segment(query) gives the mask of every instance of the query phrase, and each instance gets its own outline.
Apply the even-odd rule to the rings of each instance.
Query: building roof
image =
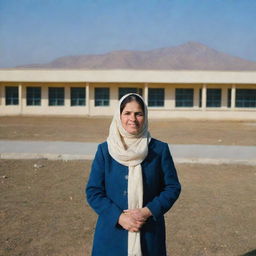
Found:
[[[17,69],[0,69],[0,82],[84,82],[125,83],[200,83],[245,84],[256,84],[256,71],[161,71],[139,70],[39,70]]]

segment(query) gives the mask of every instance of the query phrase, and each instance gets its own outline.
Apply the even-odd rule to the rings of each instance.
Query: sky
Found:
[[[256,0],[0,0],[0,68],[5,68],[28,64],[41,63],[47,63],[59,57],[65,56],[91,54],[101,54],[116,50],[149,50],[159,48],[176,46],[191,41],[196,41],[223,52],[250,60],[256,61]]]

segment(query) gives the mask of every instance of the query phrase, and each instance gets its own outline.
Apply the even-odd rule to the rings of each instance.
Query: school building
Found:
[[[41,70],[1,69],[0,74],[0,116],[15,115],[56,115],[79,116],[108,116],[113,114],[120,98],[126,93],[135,92],[143,96],[149,107],[149,116],[153,118],[170,118],[215,119],[256,120],[256,72],[232,71],[160,71],[138,70]]]

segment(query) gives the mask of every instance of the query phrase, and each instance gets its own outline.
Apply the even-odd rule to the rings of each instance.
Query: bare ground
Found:
[[[0,219],[1,223],[0,236],[0,256],[75,256],[90,255],[96,215],[85,201],[84,190],[90,167],[91,161],[58,161],[36,160],[0,160]],[[256,167],[236,165],[200,165],[178,164],[177,168],[182,186],[182,194],[172,210],[166,214],[167,230],[167,244],[169,256],[188,256],[256,255],[256,234],[255,230],[256,222],[255,216],[256,208]]]
[[[108,134],[108,131],[111,120],[110,118],[67,117],[32,117],[17,116],[13,117],[0,117],[0,139],[11,140],[34,140],[57,141],[70,141],[93,142],[101,142],[105,140]],[[232,121],[186,120],[169,119],[165,120],[158,120],[154,119],[149,122],[152,136],[172,144],[202,144],[225,145],[256,145],[256,121],[252,122],[238,121]]]
[[[0,160],[0,219],[1,223],[0,236],[0,256],[75,256],[90,255],[96,215],[85,201],[84,190],[90,167],[90,161],[58,161],[36,160]],[[167,244],[169,255],[176,256],[201,256],[243,255],[249,256],[256,255],[256,221],[255,217],[256,205],[255,195],[256,191],[256,166],[226,165],[189,165],[181,164],[177,166],[183,189],[181,197],[170,212],[166,214],[167,230]],[[100,142],[106,139],[111,118],[24,117],[0,117],[0,139],[17,140],[72,141]],[[150,127],[152,136],[173,144],[209,144],[232,145],[256,145],[256,122],[185,120],[150,120]]]

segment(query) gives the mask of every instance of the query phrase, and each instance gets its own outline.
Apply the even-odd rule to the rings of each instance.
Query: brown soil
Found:
[[[109,125],[112,119],[108,118],[101,118],[49,117],[28,117],[17,116],[13,117],[0,117],[0,139],[11,140],[22,140],[71,141],[94,142],[101,142],[105,140],[108,134]],[[256,145],[256,122],[234,121],[220,121],[198,120],[194,121],[188,120],[155,120],[150,120],[150,129],[152,136],[172,144],[196,144],[241,145]]]
[[[0,219],[1,223],[0,238],[0,256],[79,256],[90,255],[96,215],[85,201],[84,190],[90,167],[91,161],[58,161],[36,160],[0,160]],[[183,190],[179,199],[173,208],[166,214],[167,230],[167,244],[169,256],[189,256],[256,255],[256,234],[255,230],[256,222],[255,216],[256,208],[255,194],[256,190],[256,167],[250,166],[228,165],[183,165],[177,165],[178,171]]]

